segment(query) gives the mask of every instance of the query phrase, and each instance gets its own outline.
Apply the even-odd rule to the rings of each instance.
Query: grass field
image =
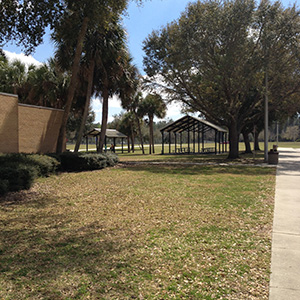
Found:
[[[98,171],[77,173],[66,173],[39,180],[31,190],[9,195],[0,199],[0,228],[1,232],[0,255],[0,299],[66,299],[237,299],[268,299],[271,243],[271,231],[275,178],[275,169],[249,166],[198,166],[139,165],[135,166],[119,166]]]
[[[278,145],[279,147],[292,148],[300,148],[300,142],[279,142]],[[143,154],[139,145],[135,145],[135,154]],[[156,154],[160,154],[162,149],[161,145],[157,145],[156,144],[155,149]],[[245,147],[243,142],[239,143],[239,149],[241,152],[245,151]],[[74,145],[72,144],[68,144],[67,147],[68,150],[72,150],[74,149]],[[214,147],[214,143],[208,143],[204,145],[206,146],[204,147]],[[95,145],[89,145],[89,150],[96,150],[96,149]],[[82,144],[80,147],[81,150],[84,151],[86,150],[86,145]],[[149,145],[145,145],[145,150],[147,155],[149,152]],[[264,143],[262,141],[260,144],[260,148],[263,152],[264,147]],[[274,143],[275,144],[277,143],[276,142],[269,142],[269,149],[271,149]],[[120,148],[116,151],[119,153],[121,152],[121,144],[116,146]],[[165,144],[165,152],[168,153],[169,149],[168,150],[168,145]],[[126,146],[124,146],[124,147],[124,152],[128,151]],[[253,143],[251,143],[252,148],[253,147]],[[228,151],[229,150],[229,146],[227,146]],[[174,150],[174,144],[172,150]],[[183,145],[186,146],[187,148],[187,145]]]

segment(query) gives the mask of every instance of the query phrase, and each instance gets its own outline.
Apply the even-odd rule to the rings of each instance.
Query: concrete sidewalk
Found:
[[[270,291],[269,300],[300,300],[300,149],[279,148],[279,163],[277,169],[275,199],[275,206],[272,239],[272,251],[271,270]]]

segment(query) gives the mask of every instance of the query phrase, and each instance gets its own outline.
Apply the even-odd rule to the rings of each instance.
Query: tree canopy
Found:
[[[268,71],[270,101],[274,108],[283,107],[286,102],[294,101],[299,103],[300,81],[299,39],[300,27],[299,11],[294,6],[286,9],[278,2],[273,3],[263,0],[257,7],[254,0],[244,0],[222,1],[210,0],[212,1],[199,1],[189,4],[186,10],[179,19],[159,30],[152,32],[144,42],[144,49],[145,53],[144,62],[145,70],[152,83],[159,84],[168,95],[169,99],[177,100],[190,109],[201,112],[207,119],[220,125],[227,126],[229,130],[230,148],[229,158],[238,158],[238,137],[243,127],[261,117],[262,107],[265,91],[265,76]]]
[[[27,54],[35,50],[33,49],[42,42],[45,31],[48,26],[53,29],[58,20],[61,16],[65,6],[64,1],[54,0],[25,0],[21,1],[1,0],[0,15],[0,46],[13,39],[18,45],[23,47]]]

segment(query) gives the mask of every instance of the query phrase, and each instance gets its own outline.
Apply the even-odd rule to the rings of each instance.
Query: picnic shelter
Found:
[[[108,148],[107,145],[108,141],[110,146],[111,144],[115,147],[113,148],[116,149],[116,143],[118,139],[121,140],[121,151],[123,154],[124,150],[123,146],[124,144],[124,139],[125,139],[129,138],[124,134],[120,132],[115,129],[106,129],[106,131],[104,143],[105,151],[111,147],[109,146]],[[95,137],[96,148],[98,145],[98,141],[100,136],[101,130],[100,128],[94,128],[85,134],[86,140],[86,151],[88,151],[88,138],[91,137]]]
[[[228,136],[228,131],[225,129],[206,120],[196,117],[187,115],[161,129],[162,141],[162,154],[168,153],[169,154],[180,154],[213,153],[215,154],[227,152]],[[167,153],[165,150],[165,146],[167,146]]]

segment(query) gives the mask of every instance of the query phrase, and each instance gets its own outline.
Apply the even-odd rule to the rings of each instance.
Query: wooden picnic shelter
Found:
[[[124,150],[123,146],[124,142],[124,139],[128,139],[128,137],[124,134],[120,132],[115,129],[106,129],[105,139],[104,141],[105,153],[108,149],[109,150],[110,147],[107,148],[107,143],[109,138],[112,142],[109,144],[113,144],[114,148],[114,153],[116,148],[115,149],[117,139],[121,139],[121,151],[123,154]],[[86,140],[86,151],[88,151],[88,138],[91,137],[95,137],[96,149],[98,145],[98,140],[100,136],[101,130],[100,128],[94,128],[85,134]],[[129,153],[129,148],[128,151]]]
[[[168,146],[168,154],[178,154],[215,153],[222,153],[227,152],[228,136],[228,131],[225,129],[206,120],[196,117],[187,115],[170,124],[161,129],[162,141],[162,154],[165,154],[165,144],[169,145]],[[213,137],[214,143],[214,147],[206,147],[206,136],[209,134],[211,140]],[[183,145],[183,134],[185,134],[185,142]]]

